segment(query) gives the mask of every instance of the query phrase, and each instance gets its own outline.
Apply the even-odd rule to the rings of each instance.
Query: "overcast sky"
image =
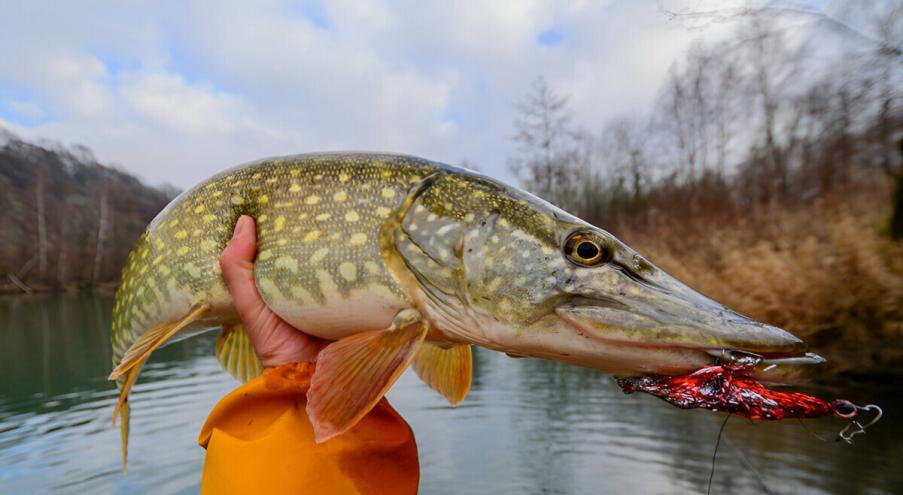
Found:
[[[569,95],[576,122],[595,131],[611,118],[648,109],[671,63],[682,58],[694,38],[716,39],[730,29],[722,24],[696,31],[669,20],[656,1],[500,2],[381,2],[377,1],[293,2],[73,2],[0,0],[0,125],[27,139],[46,138],[66,144],[85,144],[104,162],[116,163],[149,181],[186,187],[223,168],[261,157],[324,150],[377,150],[409,153],[455,164],[465,161],[492,175],[510,179],[504,162],[513,152],[514,104],[541,74],[558,93]]]

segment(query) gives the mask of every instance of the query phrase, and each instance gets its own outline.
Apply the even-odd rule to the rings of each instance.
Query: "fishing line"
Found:
[[[727,432],[725,432],[724,437],[726,443],[731,446],[744,465],[753,475],[758,482],[763,492],[768,495],[772,495],[774,492],[770,490],[766,484],[764,479],[755,467],[754,467],[749,459],[743,452],[730,438]]]
[[[716,458],[721,439],[723,433],[727,423],[731,416],[730,414],[727,414],[724,421],[723,421],[719,430],[711,462],[711,466],[710,475],[708,480],[707,495],[710,495],[711,493],[712,484],[716,466]]]

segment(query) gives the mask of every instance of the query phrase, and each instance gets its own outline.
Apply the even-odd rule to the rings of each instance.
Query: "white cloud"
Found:
[[[37,0],[13,7],[0,18],[0,44],[15,48],[16,57],[0,57],[0,91],[6,85],[30,96],[11,100],[26,102],[36,98],[54,120],[27,127],[5,123],[20,135],[84,143],[103,160],[114,161],[154,182],[167,181],[185,187],[225,167],[264,156],[321,150],[366,149],[405,152],[454,163],[466,160],[491,174],[506,177],[505,159],[511,152],[513,106],[537,75],[545,75],[560,92],[570,94],[577,122],[595,130],[616,114],[647,108],[671,60],[684,51],[695,34],[669,23],[654,4],[532,1],[474,3],[382,2],[334,1],[322,6],[323,19],[310,20],[288,2],[229,2],[105,4],[94,8]],[[561,33],[561,42],[549,47],[539,45],[537,35],[552,28]]]
[[[211,132],[216,133],[227,133],[235,130],[243,109],[240,101],[234,96],[216,91],[210,87],[195,87],[187,85],[180,76],[172,74],[158,74],[154,73],[131,78],[121,86],[119,93],[123,101],[137,116],[154,122],[170,130],[191,133]]]

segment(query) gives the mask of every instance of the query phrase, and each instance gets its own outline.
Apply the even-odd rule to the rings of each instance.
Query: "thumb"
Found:
[[[242,320],[250,324],[257,321],[266,306],[256,287],[253,270],[253,260],[257,249],[256,242],[256,230],[254,220],[246,215],[242,215],[237,221],[232,238],[219,257],[219,263],[227,286],[232,296],[236,310]]]

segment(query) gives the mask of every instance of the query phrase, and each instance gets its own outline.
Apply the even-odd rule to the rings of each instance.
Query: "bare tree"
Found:
[[[104,257],[103,258],[104,250],[107,240],[107,234],[110,228],[111,217],[109,213],[109,202],[108,195],[109,187],[107,175],[104,172],[101,179],[102,180],[98,211],[98,220],[94,253],[94,260],[92,274],[92,283],[98,283],[101,279]]]
[[[47,255],[48,251],[46,217],[45,190],[47,181],[45,168],[40,164],[36,164],[37,171],[34,189],[35,197],[35,207],[37,231],[38,259],[38,275],[40,280],[44,281],[47,271]]]
[[[567,98],[556,95],[543,78],[539,77],[534,82],[529,93],[517,104],[518,116],[515,122],[517,132],[514,139],[518,146],[519,155],[508,163],[510,168],[528,188],[541,197],[567,207],[578,183],[577,177],[580,172],[578,167],[583,149],[581,133],[572,127],[571,118],[567,106]]]

